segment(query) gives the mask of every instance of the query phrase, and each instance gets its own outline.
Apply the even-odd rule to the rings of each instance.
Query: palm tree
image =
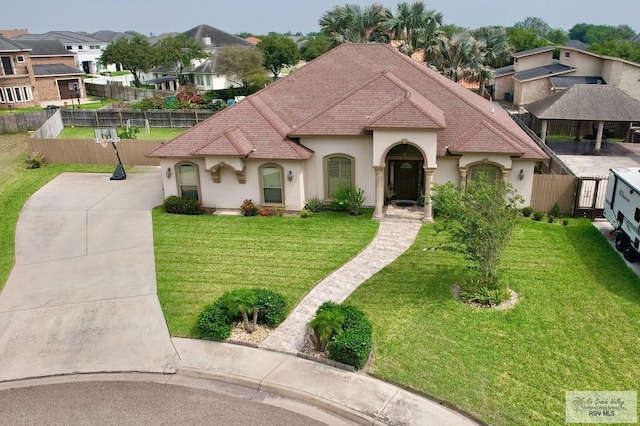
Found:
[[[336,5],[333,9],[327,12],[320,18],[319,23],[322,33],[328,37],[331,41],[332,47],[345,42],[360,43],[368,42],[373,31],[378,27],[380,23],[386,15],[387,11],[381,4],[374,4],[364,7],[354,4],[347,4],[343,6]]]
[[[226,308],[229,315],[234,316],[241,314],[247,332],[251,333],[256,330],[257,322],[257,318],[258,310],[256,306],[257,302],[257,295],[251,290],[247,289],[243,289],[230,293],[227,297],[223,298],[224,307]],[[253,313],[253,324],[249,324],[248,313]]]
[[[467,32],[461,32],[453,35],[450,39],[442,34],[438,39],[437,45],[432,50],[428,51],[427,61],[445,76],[457,82],[464,78],[472,79],[479,75],[480,71],[484,65],[484,43],[475,39]]]
[[[335,334],[341,334],[345,318],[337,309],[327,309],[318,313],[308,324],[310,328],[314,331],[315,340],[314,342],[317,349],[324,352],[327,344]]]
[[[397,7],[397,12],[395,16],[388,12],[386,17],[382,24],[382,28],[389,33],[392,38],[403,42],[399,49],[405,54],[410,55],[421,48],[432,46],[434,41],[440,34],[439,28],[442,24],[443,17],[442,13],[427,9],[423,1],[417,1],[410,4],[406,2],[399,3]]]
[[[486,27],[481,27],[471,31],[471,34],[476,40],[483,41],[485,45],[485,65],[486,65],[492,68],[499,68],[511,63],[514,50],[513,46],[509,43],[507,33],[505,28],[500,26],[490,26]]]

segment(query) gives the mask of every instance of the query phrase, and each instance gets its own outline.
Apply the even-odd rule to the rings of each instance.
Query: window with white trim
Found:
[[[18,55],[17,57],[16,55],[16,60],[18,63],[22,63],[25,62],[25,59],[23,55]]]
[[[280,166],[273,164],[261,166],[261,182],[263,203],[272,204],[283,204],[283,172]]]
[[[5,88],[5,91],[7,102],[12,103],[14,102],[13,94],[12,92],[12,88],[7,88],[9,87]]]
[[[325,157],[325,170],[326,192],[326,197],[329,198],[336,192],[339,187],[350,187],[354,185],[354,180],[353,165],[354,161],[352,157],[341,155],[333,155],[331,156]]]
[[[5,98],[4,91],[1,87],[0,89],[0,103],[6,103]]]
[[[486,175],[489,183],[492,183],[500,179],[501,173],[500,168],[494,165],[488,164],[481,164],[470,167],[467,179],[468,180],[478,181],[482,174]]]
[[[181,164],[177,166],[178,174],[178,182],[180,197],[191,198],[199,201],[198,181],[198,168],[194,164],[190,164]]]
[[[15,98],[16,102],[22,102],[22,95],[21,88],[19,87],[14,87]]]
[[[13,68],[12,61],[10,56],[2,56],[1,58],[0,56],[0,60],[2,64],[2,68],[4,75],[12,75],[15,73]]]

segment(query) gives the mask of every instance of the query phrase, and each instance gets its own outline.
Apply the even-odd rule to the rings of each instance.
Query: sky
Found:
[[[168,32],[183,32],[201,24],[206,24],[230,33],[248,32],[258,35],[272,31],[282,33],[289,31],[307,33],[319,30],[318,19],[335,5],[353,4],[370,5],[372,1],[308,0],[184,0],[180,1],[146,0],[105,0],[101,1],[73,0],[52,1],[38,0],[0,0],[0,29],[25,29],[34,34],[58,30],[94,32],[101,30],[125,31],[133,30],[146,35]],[[538,0],[525,1],[503,0],[484,1],[474,0],[425,0],[427,7],[443,13],[445,23],[471,28],[489,25],[511,26],[529,16],[540,17],[553,27],[567,30],[577,23],[613,25],[628,24],[636,31],[640,31],[640,0]],[[378,1],[395,12],[398,1]]]

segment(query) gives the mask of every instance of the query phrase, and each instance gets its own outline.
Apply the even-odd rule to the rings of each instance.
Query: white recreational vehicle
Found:
[[[606,191],[604,211],[604,216],[614,227],[617,232],[616,241],[616,249],[623,253],[625,259],[630,262],[634,262],[638,257],[638,253],[640,242],[640,168],[616,168],[610,170],[609,179]]]

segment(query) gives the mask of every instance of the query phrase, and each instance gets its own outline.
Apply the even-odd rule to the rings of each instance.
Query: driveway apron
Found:
[[[131,174],[123,181],[110,181],[107,174],[63,174],[36,192],[23,207],[16,229],[16,257],[14,267],[0,296],[0,381],[42,376],[95,372],[139,371],[168,373],[177,371],[177,356],[172,344],[157,296],[151,216],[150,208],[162,203],[163,196],[159,173]]]

